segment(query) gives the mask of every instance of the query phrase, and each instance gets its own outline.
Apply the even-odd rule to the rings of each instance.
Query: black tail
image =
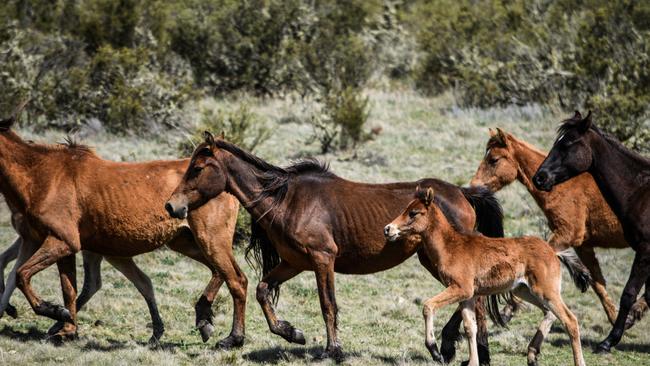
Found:
[[[245,257],[247,262],[256,270],[260,273],[260,279],[264,277],[274,268],[280,263],[280,256],[271,242],[268,238],[264,229],[253,219],[251,222],[251,234],[249,244],[245,251]],[[271,289],[273,302],[277,303],[279,296],[280,285],[272,285]]]
[[[503,214],[501,206],[493,193],[485,187],[481,186],[473,187],[461,187],[461,190],[467,200],[474,208],[476,215],[477,230],[486,236],[491,237],[504,237],[503,220]]]
[[[475,186],[471,187],[460,187],[465,197],[475,210],[476,216],[476,229],[486,236],[495,238],[504,237],[503,218],[503,214],[501,206],[493,193],[488,188],[481,186]],[[509,320],[505,319],[498,308],[502,299],[516,307],[518,302],[512,293],[508,292],[503,294],[491,295],[487,297],[486,311],[494,323],[504,328]]]
[[[589,271],[571,249],[568,249],[563,251],[556,254],[561,262],[565,265],[576,287],[584,293],[593,282],[592,276]]]

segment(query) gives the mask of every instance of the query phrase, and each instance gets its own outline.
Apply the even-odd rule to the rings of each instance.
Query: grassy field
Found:
[[[284,285],[277,310],[279,315],[304,331],[308,342],[304,347],[289,344],[269,332],[253,293],[258,276],[245,264],[241,250],[236,255],[249,278],[246,346],[235,351],[217,351],[212,348],[216,340],[228,334],[231,323],[231,299],[224,285],[214,306],[216,333],[205,345],[194,327],[194,303],[210,276],[203,267],[168,250],[161,250],[135,258],[137,262],[153,280],[161,313],[166,325],[162,349],[150,350],[145,343],[150,335],[148,312],[145,303],[132,285],[106,263],[103,268],[104,286],[79,315],[79,340],[56,347],[43,339],[51,320],[34,315],[21,293],[16,293],[12,301],[19,309],[19,319],[3,317],[0,321],[0,364],[68,364],[134,364],[177,365],[181,364],[294,365],[312,363],[325,341],[325,332],[318,302],[313,274],[305,272]],[[553,139],[555,126],[564,116],[552,110],[534,106],[484,110],[463,110],[453,107],[451,96],[428,99],[409,93],[369,92],[372,108],[368,127],[382,126],[382,134],[353,152],[318,157],[330,162],[335,173],[350,179],[372,182],[384,182],[434,176],[459,184],[467,184],[483,155],[488,127],[498,126],[544,148],[548,148]],[[340,338],[347,356],[343,364],[358,365],[389,364],[409,365],[432,364],[424,344],[420,301],[441,291],[442,287],[412,258],[400,266],[385,272],[362,277],[338,275],[336,281],[339,310]],[[582,294],[574,288],[565,272],[564,299],[579,318],[587,365],[640,365],[650,363],[650,323],[645,319],[629,331],[611,355],[599,356],[592,354],[591,347],[605,336],[610,328],[600,304],[592,291]],[[256,152],[273,163],[285,164],[299,157],[315,154],[319,147],[304,144],[312,130],[307,125],[293,122],[302,119],[300,105],[288,100],[256,100],[254,109],[273,126],[274,134]],[[177,132],[153,140],[100,134],[85,138],[83,142],[95,146],[100,155],[109,159],[130,161],[174,157],[176,144],[183,137]],[[517,315],[506,330],[489,325],[493,365],[520,365],[525,362],[526,347],[542,317],[540,311],[529,307]],[[498,194],[505,210],[507,235],[548,235],[544,217],[522,186],[515,184]],[[598,251],[612,297],[618,299],[632,261],[632,250]],[[540,365],[569,365],[572,358],[567,336],[557,324],[543,347]],[[50,268],[34,278],[35,287],[47,299],[62,302],[55,268]],[[3,206],[0,221],[0,239],[8,246],[15,235],[9,224],[8,210]],[[60,142],[63,136],[54,132],[37,136],[23,129],[22,136],[39,141]],[[436,316],[436,326],[439,331],[452,312],[451,306]],[[462,341],[455,364],[466,357],[467,345]]]

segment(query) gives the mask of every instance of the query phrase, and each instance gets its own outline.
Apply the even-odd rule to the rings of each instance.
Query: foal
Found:
[[[486,186],[494,193],[516,180],[523,184],[546,216],[552,234],[547,242],[558,252],[573,247],[580,259],[589,270],[594,279],[592,287],[600,300],[609,320],[613,324],[617,315],[616,306],[607,293],[606,282],[593,248],[629,248],[619,221],[607,204],[590,174],[584,173],[572,180],[559,185],[549,193],[538,189],[532,183],[532,177],[543,161],[547,154],[530,144],[498,128],[494,131],[490,128],[490,137],[486,145],[486,153],[471,181],[471,186]],[[632,316],[628,317],[628,326],[633,325],[635,320],[639,319],[648,308],[644,298],[640,298],[633,308]]]
[[[536,338],[544,338],[549,331],[552,323],[557,316],[565,327],[571,340],[575,365],[585,365],[582,353],[578,322],[573,314],[564,303],[560,293],[561,280],[560,259],[568,267],[577,286],[584,288],[591,279],[588,272],[576,258],[565,252],[556,254],[548,244],[539,238],[531,237],[509,238],[489,238],[476,233],[463,233],[452,227],[434,200],[434,188],[417,191],[415,199],[411,201],[405,210],[384,229],[387,240],[396,241],[407,238],[420,238],[424,249],[437,268],[441,281],[447,288],[439,294],[427,300],[424,304],[426,346],[433,354],[437,349],[433,327],[433,316],[435,311],[447,305],[459,303],[469,344],[470,356],[469,366],[478,366],[474,302],[477,296],[498,294],[511,291],[520,298],[540,308],[545,316],[528,348],[528,365],[535,365],[540,351]]]

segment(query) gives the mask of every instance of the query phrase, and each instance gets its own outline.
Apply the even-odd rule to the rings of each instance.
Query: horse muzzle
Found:
[[[539,170],[533,177],[533,183],[537,189],[547,192],[551,191],[554,185],[552,177],[547,172],[543,170]]]
[[[165,208],[169,215],[173,218],[181,219],[185,219],[187,217],[188,213],[188,209],[187,205],[175,205],[170,201],[169,201],[165,204]]]
[[[384,235],[388,241],[395,241],[399,239],[401,235],[401,232],[396,225],[392,224],[390,224],[385,226],[384,231]]]

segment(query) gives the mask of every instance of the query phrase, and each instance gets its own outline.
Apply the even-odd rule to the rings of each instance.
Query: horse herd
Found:
[[[11,259],[17,262],[1,290],[0,313],[16,317],[16,309],[8,302],[16,286],[21,290],[36,314],[57,320],[47,333],[57,341],[77,337],[76,314],[101,286],[100,264],[104,258],[134,284],[147,302],[153,323],[152,344],[156,345],[164,330],[150,279],[134,264],[132,257],[165,246],[207,266],[213,275],[195,305],[196,325],[205,343],[214,332],[212,302],[224,281],[235,303],[231,333],[216,344],[220,349],[244,345],[247,278],[234,259],[232,241],[240,203],[252,215],[251,240],[245,255],[263,274],[255,293],[271,331],[292,343],[306,344],[302,331],[277,315],[273,305],[281,284],[304,271],[314,271],[328,340],[322,356],[339,360],[343,355],[337,333],[337,307],[335,297],[335,273],[366,274],[393,268],[416,253],[421,264],[447,289],[424,302],[425,344],[435,362],[449,362],[454,356],[461,323],[469,344],[469,365],[489,364],[486,314],[503,326],[522,299],[540,308],[545,315],[528,347],[528,364],[536,364],[542,341],[558,318],[569,334],[575,365],[584,365],[578,321],[562,300],[560,262],[566,266],[576,286],[585,291],[591,284],[614,328],[596,350],[604,353],[619,342],[624,331],[643,315],[650,301],[647,291],[650,271],[650,160],[628,149],[592,124],[591,113],[584,118],[578,112],[563,123],[549,156],[529,144],[499,129],[491,132],[484,157],[469,187],[460,187],[431,177],[414,182],[375,184],[351,182],[332,174],[326,165],[308,159],[285,168],[275,166],[208,132],[190,159],[133,163],[121,163],[103,160],[86,147],[78,144],[43,145],[21,139],[11,128],[24,105],[0,123],[0,190],[11,212],[12,225],[20,236],[0,257],[0,274]],[[502,211],[493,193],[517,179],[524,184],[546,215],[552,232],[548,243],[536,237],[503,238]],[[621,298],[618,313],[605,288],[605,281],[594,252],[595,247],[623,248],[630,246],[636,252],[631,272]],[[56,263],[59,270],[64,306],[42,300],[30,285],[33,275]],[[457,303],[458,308],[443,330],[439,349],[434,334],[433,317],[438,308]],[[82,292],[77,296],[75,253],[83,252],[84,279]],[[504,314],[498,310],[500,297],[507,298]],[[638,292],[645,283],[647,292],[637,301]]]

